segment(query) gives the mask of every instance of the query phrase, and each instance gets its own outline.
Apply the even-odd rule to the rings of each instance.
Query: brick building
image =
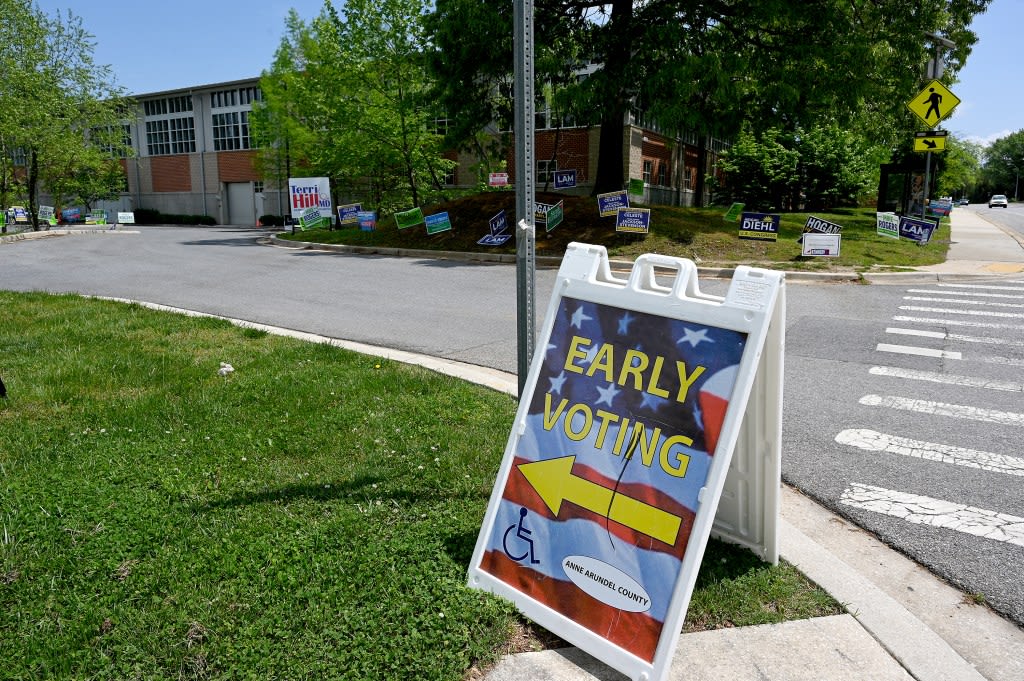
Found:
[[[254,225],[263,214],[285,215],[288,211],[286,195],[260,174],[249,125],[253,103],[262,99],[258,78],[136,95],[137,117],[125,128],[136,156],[123,160],[129,187],[119,201],[106,202],[99,207],[111,211],[147,208],[167,213],[209,215],[222,224]],[[624,136],[624,177],[644,180],[647,203],[692,205],[698,162],[698,138],[670,138],[631,115]],[[596,177],[599,133],[598,127],[557,127],[551,111],[536,111],[536,187],[541,190],[557,170],[577,170],[578,193],[589,193]],[[479,180],[474,171],[479,159],[464,153],[450,152],[449,157],[459,162],[455,172],[444,179],[452,186],[475,186]],[[720,144],[709,148],[707,173],[713,172]],[[509,150],[505,163],[514,177],[514,148]]]

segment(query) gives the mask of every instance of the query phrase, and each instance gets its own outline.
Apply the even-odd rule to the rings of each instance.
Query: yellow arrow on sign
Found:
[[[943,130],[940,135],[939,131],[934,134],[922,133],[916,133],[913,142],[913,150],[916,152],[938,152],[945,151],[946,147],[946,134]]]
[[[928,126],[933,126],[951,114],[961,100],[938,80],[933,80],[906,104],[908,108],[912,112]]]
[[[557,516],[564,500],[587,510],[609,518],[625,526],[671,545],[675,543],[681,524],[681,518],[649,504],[613,491],[598,484],[572,474],[575,455],[518,465],[519,469],[547,506]]]

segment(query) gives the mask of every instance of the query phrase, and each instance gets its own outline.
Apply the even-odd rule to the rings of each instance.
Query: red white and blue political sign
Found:
[[[744,333],[571,298],[561,298],[548,341],[537,346],[546,349],[514,460],[482,558],[481,568],[548,607],[565,615],[639,658],[653,661],[693,523],[701,490],[705,488],[747,337]]]
[[[900,237],[915,241],[922,245],[927,244],[938,225],[937,221],[925,219],[913,218],[905,216],[900,216],[899,231]]]
[[[357,220],[361,231],[371,231],[375,230],[377,217],[376,211],[357,211]]]
[[[554,172],[554,187],[556,190],[561,189],[575,188],[577,185],[577,170],[560,170]]]

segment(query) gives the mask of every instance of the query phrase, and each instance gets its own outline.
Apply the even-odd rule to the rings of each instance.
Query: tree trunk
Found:
[[[704,207],[705,203],[704,199],[706,187],[706,179],[708,156],[708,147],[710,140],[710,136],[706,135],[700,135],[698,148],[696,176],[695,178],[693,207]]]
[[[32,148],[30,152],[30,161],[28,173],[28,181],[27,185],[29,218],[33,231],[38,231],[37,211],[38,213],[37,198],[38,174],[38,157],[36,149]]]
[[[629,97],[626,84],[632,82],[628,73],[632,36],[633,0],[613,0],[610,18],[607,28],[609,41],[609,46],[604,57],[604,87],[607,94],[602,114],[598,156],[598,165],[593,194],[598,194],[622,189],[624,185],[623,155],[625,119],[629,104]]]

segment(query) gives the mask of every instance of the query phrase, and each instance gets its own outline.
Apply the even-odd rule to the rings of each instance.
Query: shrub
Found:
[[[284,226],[284,218],[281,216],[270,214],[259,216],[259,223],[264,226]]]

